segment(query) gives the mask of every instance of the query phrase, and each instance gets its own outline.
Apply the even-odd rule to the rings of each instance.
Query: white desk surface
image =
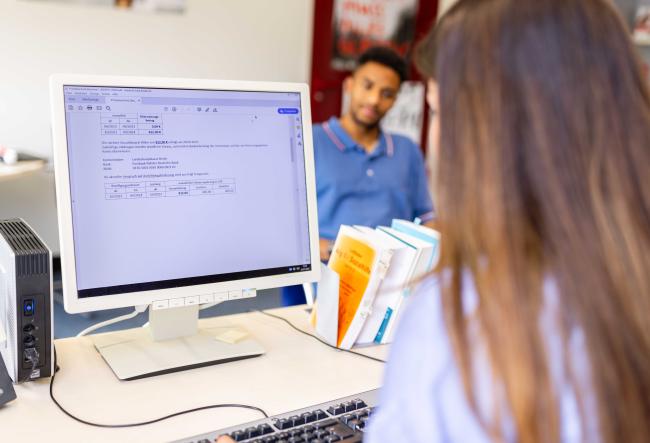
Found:
[[[200,320],[203,325],[239,325],[249,331],[265,348],[267,353],[261,357],[133,381],[120,382],[104,362],[87,337],[63,339],[55,341],[60,369],[54,382],[54,394],[63,407],[76,416],[90,421],[110,424],[146,421],[179,411],[217,403],[239,403],[261,407],[270,415],[281,413],[379,387],[383,373],[384,364],[332,349],[291,329],[286,323],[259,313],[249,313]],[[0,441],[163,442],[190,436],[262,418],[258,412],[242,409],[214,409],[187,414],[150,425],[132,428],[110,429],[92,427],[76,422],[62,413],[49,398],[49,379],[16,386],[17,399],[0,409]],[[304,305],[268,311],[287,318],[295,325],[311,332]],[[359,350],[364,353],[383,359],[387,357],[388,346],[377,346]]]
[[[7,165],[3,163],[0,163],[0,180],[12,179],[24,174],[37,171],[43,169],[46,165],[45,161],[41,160],[29,160],[27,161],[21,161],[16,163],[12,165]]]

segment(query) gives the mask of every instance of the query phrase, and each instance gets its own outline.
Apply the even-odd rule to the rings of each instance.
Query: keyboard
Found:
[[[226,428],[180,440],[174,443],[214,443],[217,437],[224,435],[230,435],[236,442],[257,443],[323,443],[328,442],[351,443],[357,443],[362,441],[365,427],[376,406],[378,397],[378,390],[372,390],[282,414],[232,427]]]

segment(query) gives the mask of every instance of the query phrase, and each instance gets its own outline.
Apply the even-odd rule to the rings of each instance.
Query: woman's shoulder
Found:
[[[461,375],[456,362],[445,320],[442,297],[443,286],[450,275],[444,271],[426,278],[409,297],[391,349],[380,400],[380,406],[368,432],[370,443],[397,440],[416,442],[459,441],[485,442],[489,440],[480,425],[466,398]],[[564,372],[563,347],[556,323],[561,306],[558,288],[552,278],[547,278],[544,285],[545,304],[540,316],[539,325],[547,341],[551,374],[561,393],[561,442],[581,441],[583,436],[589,436],[588,440],[597,441],[597,432],[590,428],[583,429],[578,413],[575,393]],[[489,365],[483,353],[477,352],[480,357],[475,361],[471,372],[474,379],[474,393],[478,409],[484,417],[488,416],[495,395]],[[574,340],[568,343],[571,366],[586,380],[584,389],[589,390],[589,373],[584,344],[579,341],[580,329],[573,329],[571,335]],[[462,276],[462,303],[465,316],[471,316],[478,306],[479,299],[471,274],[466,271]],[[516,440],[511,420],[506,416],[501,424],[509,442]],[[480,350],[482,342],[470,330],[469,341]],[[592,403],[587,397],[586,408]]]
[[[397,441],[428,442],[449,441],[450,435],[457,435],[457,429],[465,429],[464,435],[477,437],[473,441],[480,442],[480,430],[476,426],[464,398],[445,326],[441,300],[440,276],[431,276],[422,281],[407,299],[404,313],[401,319],[391,349],[380,399],[380,406],[369,429],[368,442]]]

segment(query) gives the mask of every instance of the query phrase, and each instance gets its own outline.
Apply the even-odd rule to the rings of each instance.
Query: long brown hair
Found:
[[[641,442],[650,439],[650,95],[640,63],[621,19],[607,0],[459,0],[418,47],[419,69],[438,82],[440,94],[440,145],[438,183],[438,208],[442,250],[440,267],[449,270],[452,277],[442,289],[445,318],[470,405],[494,440],[503,440],[503,417],[511,417],[519,442],[555,442],[560,440],[560,396],[563,389],[551,374],[551,364],[561,361],[578,400],[584,440],[589,439],[588,426],[594,426],[602,442]],[[495,404],[489,417],[478,409],[473,372],[479,355],[487,356],[491,367]],[[463,313],[463,273],[471,274],[478,296],[478,307],[470,316]],[[540,318],[548,309],[548,283],[553,284],[559,301],[552,330],[540,328]],[[577,336],[586,357],[586,369],[570,351]],[[560,355],[549,349],[549,332],[560,337]]]

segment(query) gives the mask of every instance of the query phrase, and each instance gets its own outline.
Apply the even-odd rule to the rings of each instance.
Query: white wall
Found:
[[[51,158],[48,76],[55,72],[185,77],[308,82],[310,74],[314,0],[188,0],[185,14],[147,14],[102,7],[19,0],[0,0],[0,144]]]

